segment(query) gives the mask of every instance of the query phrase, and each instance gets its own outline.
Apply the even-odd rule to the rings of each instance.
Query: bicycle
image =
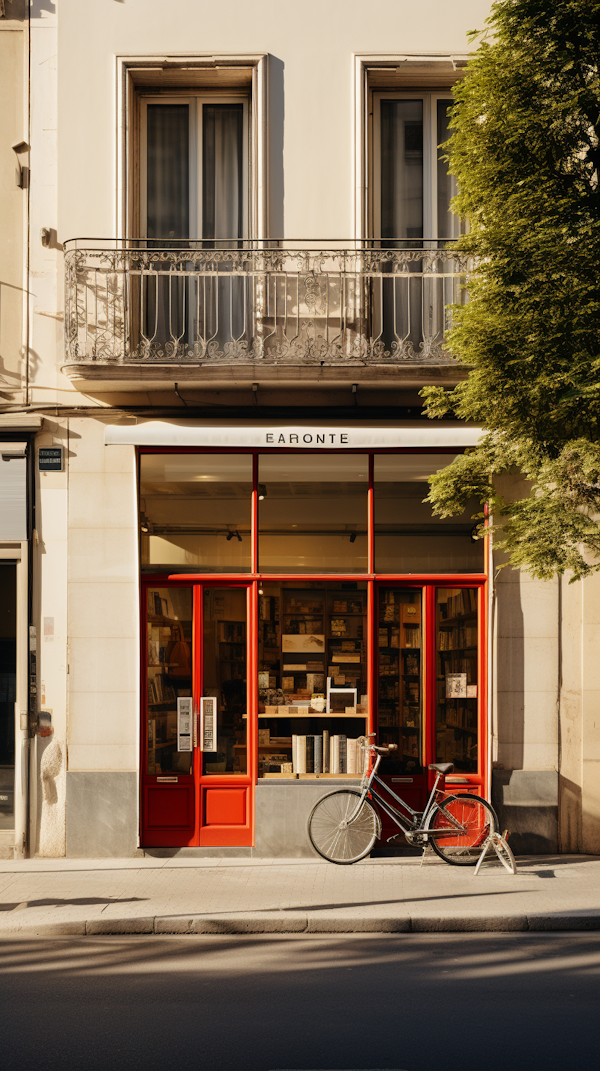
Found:
[[[388,815],[404,834],[409,844],[426,848],[429,843],[438,856],[451,865],[476,866],[484,850],[499,838],[499,823],[493,807],[484,799],[473,794],[447,795],[438,788],[439,781],[454,770],[454,763],[430,764],[429,769],[437,773],[434,785],[424,810],[416,812],[378,776],[377,771],[383,757],[397,749],[397,745],[378,746],[367,742],[369,738],[361,738],[362,749],[377,757],[365,767],[360,789],[337,789],[324,796],[315,804],[308,821],[308,834],[312,845],[321,857],[333,863],[344,865],[356,862],[368,855],[382,834],[381,819],[375,807],[374,802]],[[382,797],[375,784],[385,790],[406,812],[405,817],[396,806]],[[511,851],[503,840],[512,863],[512,873],[516,871]],[[497,853],[503,864],[509,868],[503,854]]]

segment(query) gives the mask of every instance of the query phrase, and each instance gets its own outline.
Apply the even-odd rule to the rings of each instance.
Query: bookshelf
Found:
[[[354,741],[366,732],[368,712],[366,704],[366,590],[358,582],[347,585],[307,582],[264,583],[259,603],[259,777],[357,777]],[[332,693],[327,711],[327,680],[329,676],[332,688],[356,689],[357,704],[350,706],[342,691]],[[311,738],[317,738],[318,759],[308,757],[308,766],[295,748],[312,747]],[[267,733],[277,745],[266,745]],[[332,747],[335,751],[335,774],[332,767]],[[316,761],[319,769],[310,767]]]

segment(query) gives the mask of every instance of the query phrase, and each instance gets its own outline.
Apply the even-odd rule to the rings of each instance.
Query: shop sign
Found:
[[[476,445],[482,434],[482,428],[464,425],[422,422],[391,426],[370,426],[358,425],[353,427],[327,426],[313,424],[298,426],[195,424],[187,422],[148,421],[140,424],[106,426],[104,442],[108,445],[131,445],[155,447],[230,448],[279,449],[286,448],[330,450],[411,449],[462,448]]]

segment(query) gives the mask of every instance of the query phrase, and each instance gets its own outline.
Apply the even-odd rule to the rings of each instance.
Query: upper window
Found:
[[[444,159],[445,151],[439,147],[449,138],[448,111],[453,102],[448,94],[425,93],[373,92],[373,128],[371,228],[373,237],[400,245],[417,247],[429,240],[441,241],[456,238],[460,232],[460,221],[450,209],[450,200],[456,193],[456,184]]]
[[[182,239],[222,240],[228,245],[248,236],[249,201],[248,176],[248,97],[241,94],[146,97],[142,101],[141,145],[140,232],[142,237],[163,241]]]

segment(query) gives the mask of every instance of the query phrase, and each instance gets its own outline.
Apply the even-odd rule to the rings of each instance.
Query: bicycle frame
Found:
[[[466,828],[436,800],[437,788],[442,775],[438,773],[425,809],[421,812],[415,811],[387,785],[382,781],[377,772],[383,755],[378,754],[370,773],[364,774],[361,786],[361,795],[356,807],[347,820],[348,826],[355,820],[367,796],[371,796],[409,840],[416,834],[423,834],[423,842],[427,843],[428,836],[442,837],[456,835],[455,831],[465,834]],[[439,809],[455,829],[428,830],[427,824],[435,808]],[[404,816],[373,787],[374,782],[387,792],[407,813],[410,818]],[[456,796],[445,796],[444,800],[454,799]]]

